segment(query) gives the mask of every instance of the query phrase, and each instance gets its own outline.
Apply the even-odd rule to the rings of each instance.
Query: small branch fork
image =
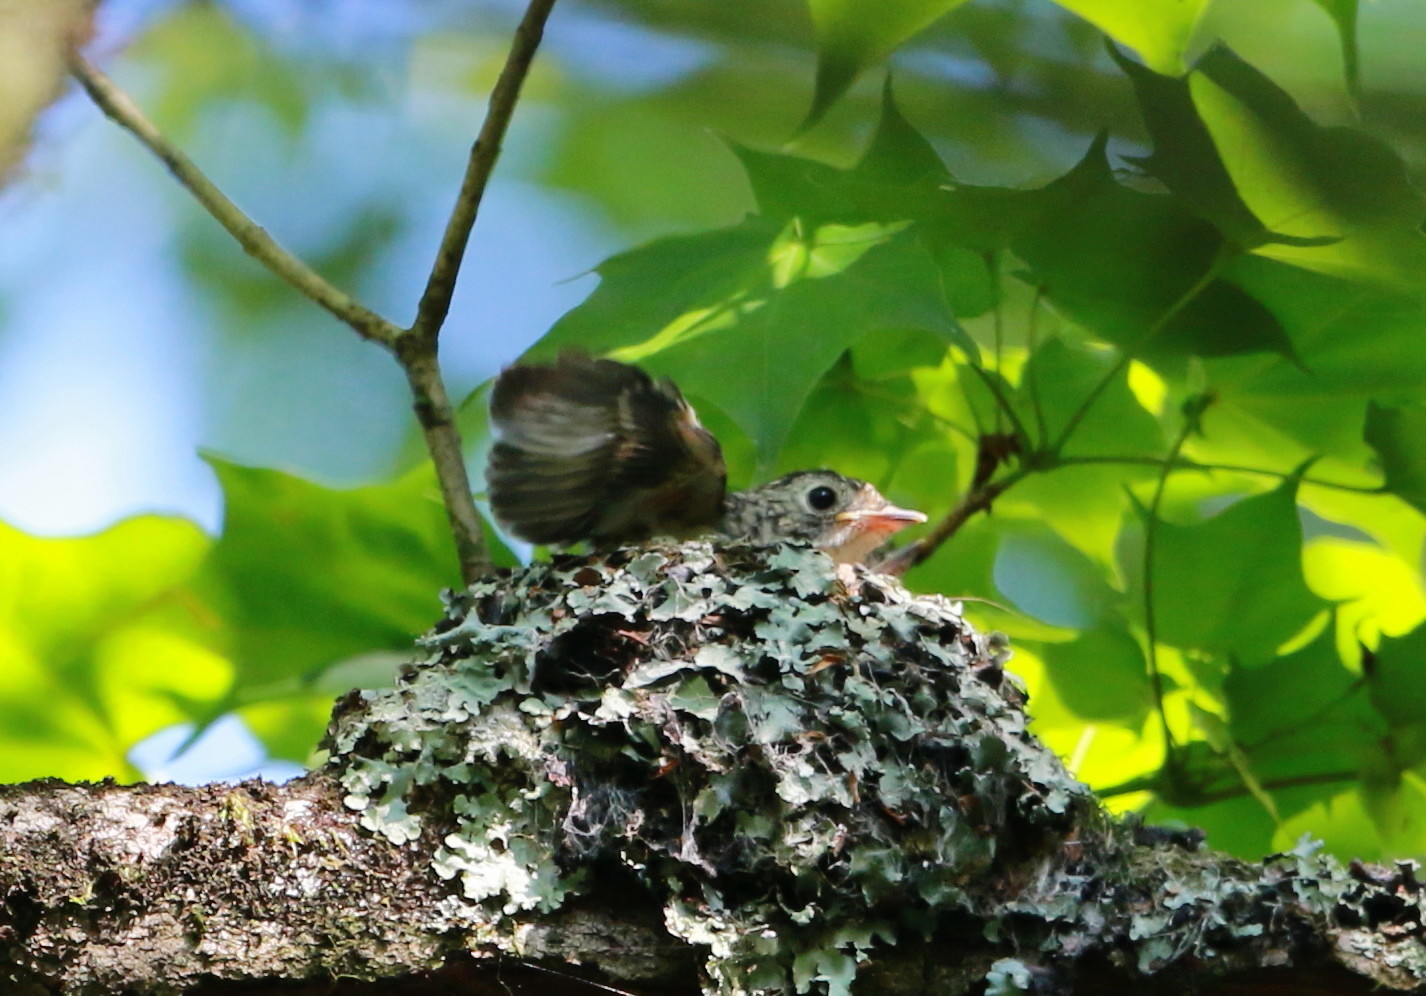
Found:
[[[135,136],[230,234],[250,256],[365,339],[384,346],[400,363],[412,392],[413,406],[437,475],[453,533],[462,576],[467,584],[485,574],[490,563],[462,452],[460,435],[438,361],[438,338],[450,306],[463,255],[506,132],[555,0],[531,0],[515,33],[507,59],[489,99],[486,117],[469,155],[466,171],[411,327],[403,329],[343,292],[282,246],[226,196],[181,150],[167,140],[126,94],[77,51],[71,55],[70,71],[105,115]]]

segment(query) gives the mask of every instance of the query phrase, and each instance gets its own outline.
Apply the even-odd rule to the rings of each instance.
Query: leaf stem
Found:
[[[1177,748],[1164,707],[1163,679],[1158,665],[1154,586],[1154,563],[1156,547],[1158,516],[1168,479],[1183,447],[1198,424],[1196,416],[1188,416],[1173,442],[1167,457],[1163,462],[1147,512],[1143,559],[1144,609],[1147,653],[1151,690],[1165,741],[1166,763],[1173,764],[1176,758]]]
[[[1011,402],[1002,389],[1003,379],[998,369],[993,375],[977,364],[969,364],[969,368],[981,379],[997,404],[997,427],[1001,422],[999,415],[1002,411],[1011,425],[1017,440],[1028,447],[1031,441],[1024,424],[1015,410]]]
[[[1171,469],[1209,472],[1216,471],[1266,476],[1281,480],[1296,476],[1296,471],[1282,471],[1244,465],[1199,462],[1190,458],[1181,458],[1172,462]],[[1157,457],[1126,455],[1078,455],[1057,458],[1051,466],[1055,467],[1098,464],[1162,466],[1169,462],[1164,458]],[[1383,485],[1351,485],[1303,475],[1300,480],[1306,484],[1352,493],[1375,495],[1387,493],[1388,489]]]
[[[1061,452],[1066,442],[1101,395],[1128,366],[1140,350],[1157,336],[1192,300],[1215,280],[1231,253],[1225,248],[1220,248],[1218,255],[1192,285],[1167,307],[1135,343],[1121,351],[1115,362],[1102,378],[1094,385],[1081,403],[1071,415],[1049,449],[1053,455]]]
[[[1349,771],[1312,773],[1265,780],[1260,783],[1260,788],[1267,791],[1322,784],[1359,781],[1359,772]],[[1145,791],[1156,792],[1161,787],[1162,779],[1157,773],[1139,776],[1109,787],[1094,789],[1096,797],[1104,799]],[[1194,805],[1204,805],[1250,794],[1249,788],[1236,781],[1231,787],[1203,792],[1194,797]],[[1180,804],[1171,799],[1164,799],[1172,805]]]
[[[1031,407],[1035,418],[1037,433],[1034,445],[1041,448],[1048,441],[1049,433],[1046,417],[1040,395],[1038,380],[1035,371],[1034,357],[1039,345],[1039,316],[1041,311],[1043,288],[1037,283],[1027,317],[1027,363],[1023,374]]]

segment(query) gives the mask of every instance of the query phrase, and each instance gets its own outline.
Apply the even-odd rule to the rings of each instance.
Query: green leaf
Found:
[[[570,345],[596,353],[643,342],[653,351],[684,336],[702,334],[736,321],[736,312],[750,301],[755,303],[771,281],[768,256],[784,224],[774,220],[751,218],[735,226],[691,235],[665,237],[611,257],[594,268],[601,281],[587,299],[562,317],[530,352],[533,357],[549,356]]]
[[[1365,432],[1365,440],[1376,451],[1384,469],[1386,487],[1419,510],[1426,514],[1426,402],[1418,401],[1397,407],[1386,407],[1373,402],[1368,405]]]
[[[884,183],[920,187],[927,185],[938,186],[950,178],[942,160],[929,141],[902,114],[895,102],[890,76],[884,85],[880,119],[870,144],[855,168],[855,173],[862,177]]]
[[[1163,74],[1180,74],[1185,70],[1184,56],[1192,45],[1198,25],[1211,0],[1054,0],[1060,5],[1092,23],[1116,41],[1133,48],[1150,67]]]
[[[1357,32],[1358,0],[1314,0],[1317,4],[1323,8],[1336,25],[1341,45],[1345,77],[1348,88],[1353,95],[1357,95],[1360,88]]]
[[[1156,523],[1156,549],[1152,580],[1158,640],[1175,646],[1208,651],[1249,663],[1272,658],[1275,649],[1301,630],[1327,604],[1308,589],[1302,572],[1302,539],[1295,498],[1298,481],[1292,477],[1271,492],[1243,499],[1206,521],[1185,527],[1161,520]]]
[[[1426,394],[1426,351],[1419,347],[1426,333],[1426,303],[1420,295],[1356,283],[1256,256],[1236,259],[1230,269],[1232,279],[1274,312],[1308,372],[1265,356],[1212,363],[1211,381],[1221,401],[1209,415],[1210,433],[1243,443],[1234,453],[1215,440],[1216,453],[1198,454],[1201,459],[1287,468],[1313,456],[1333,456],[1338,466],[1321,470],[1333,480],[1370,487],[1381,479],[1370,466],[1370,451],[1362,436],[1368,403],[1374,400],[1384,408],[1407,405]]]
[[[1103,571],[1083,554],[1047,528],[1022,523],[1022,527],[1004,538],[996,554],[994,576],[996,587],[1021,610],[1053,626],[1082,629],[1093,627],[1122,596],[1106,583]]]
[[[849,220],[861,215],[845,188],[844,171],[815,160],[778,153],[770,153],[730,143],[745,171],[760,213],[764,218],[784,220],[796,217],[810,223],[832,220]]]
[[[1256,775],[1266,784],[1332,776],[1352,777],[1379,750],[1386,728],[1380,716],[1375,713],[1362,689],[1362,680],[1341,663],[1330,627],[1308,645],[1261,667],[1232,667],[1223,688],[1230,715],[1230,729]],[[1280,790],[1273,793],[1280,812],[1288,815],[1294,794]]]
[[[961,5],[966,0],[807,0],[817,38],[818,62],[813,103],[801,128],[805,129],[817,123],[862,71],[889,54],[903,43],[951,10]]]
[[[77,779],[135,775],[125,756],[136,740],[189,718],[225,695],[230,679],[229,665],[205,645],[210,615],[194,596],[189,585],[211,542],[194,523],[172,518],[145,516],[129,519],[89,537],[56,539],[32,537],[0,524],[0,658],[0,782],[50,776]]]
[[[1415,189],[1399,156],[1382,141],[1353,128],[1320,126],[1310,120],[1285,91],[1224,47],[1216,47],[1201,59],[1186,79],[1159,78],[1122,58],[1118,60],[1133,82],[1156,151],[1143,163],[1150,172],[1238,243],[1259,253],[1318,271],[1408,288],[1419,286],[1426,269],[1426,244],[1419,227],[1426,210],[1426,202]]]
[[[1218,356],[1265,351],[1291,356],[1291,344],[1273,314],[1240,288],[1212,274],[1226,248],[1216,228],[1187,211],[1176,198],[1129,189],[1114,180],[1105,156],[1105,140],[1102,135],[1073,170],[1043,190],[1044,211],[1010,240],[1013,250],[1032,267],[1033,279],[1047,297],[1081,325],[1114,344],[1157,359],[1187,355]]]
[[[761,465],[770,467],[815,384],[849,346],[870,334],[920,328],[973,349],[946,303],[939,268],[904,225],[825,225],[808,231],[795,221],[774,235],[761,220],[705,236],[663,240],[621,256],[599,268],[604,280],[587,301],[563,317],[539,345],[542,353],[564,344],[612,354],[674,378],[686,392],[717,403],[755,442]]]
[[[1384,731],[1381,719],[1372,713],[1359,676],[1346,668],[1339,657],[1331,626],[1300,649],[1257,666],[1231,665],[1223,685],[1232,739],[1241,747],[1258,776],[1266,782],[1355,770],[1377,746]]]
[[[1109,53],[1131,82],[1146,127],[1154,146],[1151,155],[1132,159],[1204,218],[1212,222],[1232,243],[1244,247],[1257,246],[1273,236],[1243,200],[1190,96],[1187,82],[1178,76],[1159,74],[1122,55],[1115,47]]]
[[[1417,287],[1426,272],[1426,241],[1420,229],[1426,202],[1411,182],[1402,159],[1380,139],[1346,127],[1323,127],[1313,123],[1288,95],[1257,70],[1223,48],[1216,48],[1202,59],[1189,79],[1191,96],[1243,200],[1271,230],[1307,239],[1327,237],[1338,241],[1325,245],[1268,244],[1257,251],[1304,266],[1372,281],[1388,281],[1403,287]]]
[[[1046,666],[1046,672],[1056,693],[1067,707],[1087,722],[1113,722],[1132,728],[1140,726],[1153,705],[1153,696],[1143,652],[1138,641],[1123,628],[1111,622],[1083,632],[1075,639],[1066,643],[1046,643],[1040,647],[1039,654]]]
[[[1426,681],[1422,680],[1426,665],[1426,623],[1400,637],[1384,637],[1374,655],[1373,663],[1368,672],[1368,683],[1371,699],[1377,710],[1393,728],[1413,730],[1419,740],[1426,731]],[[1413,756],[1419,760],[1424,754],[1419,742]]]
[[[226,496],[224,528],[205,569],[205,580],[229,628],[231,656],[238,669],[236,697],[241,701],[292,693],[329,665],[375,650],[406,651],[440,614],[439,591],[460,584],[448,522],[430,468],[424,465],[390,483],[345,490],[327,488],[278,471],[244,467],[209,456]]]

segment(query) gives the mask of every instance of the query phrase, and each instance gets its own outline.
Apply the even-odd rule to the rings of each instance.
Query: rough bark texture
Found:
[[[709,547],[696,544],[558,561],[480,583],[451,600],[448,617],[425,642],[430,654],[389,690],[349,695],[339,703],[328,738],[329,766],[286,785],[180,787],[31,783],[0,790],[0,993],[357,992],[597,992],[580,974],[630,992],[1006,993],[1011,992],[1360,992],[1414,989],[1426,975],[1420,890],[1411,867],[1346,869],[1304,846],[1251,864],[1201,849],[1192,835],[1160,833],[1111,819],[1024,728],[1023,696],[989,645],[942,599],[914,598],[887,577],[835,572],[818,553]]]

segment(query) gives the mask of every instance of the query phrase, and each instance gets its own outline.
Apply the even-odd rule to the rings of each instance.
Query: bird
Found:
[[[594,547],[629,544],[661,536],[679,539],[710,533],[758,545],[785,543],[817,547],[842,564],[861,563],[897,531],[927,519],[924,514],[889,503],[872,484],[825,469],[797,471],[750,490],[728,491],[722,449],[671,379],[655,379],[636,366],[567,349],[554,362],[509,366],[496,378],[489,403],[494,439],[487,466],[487,495],[494,517],[510,534],[532,543],[559,546],[587,540]]]

